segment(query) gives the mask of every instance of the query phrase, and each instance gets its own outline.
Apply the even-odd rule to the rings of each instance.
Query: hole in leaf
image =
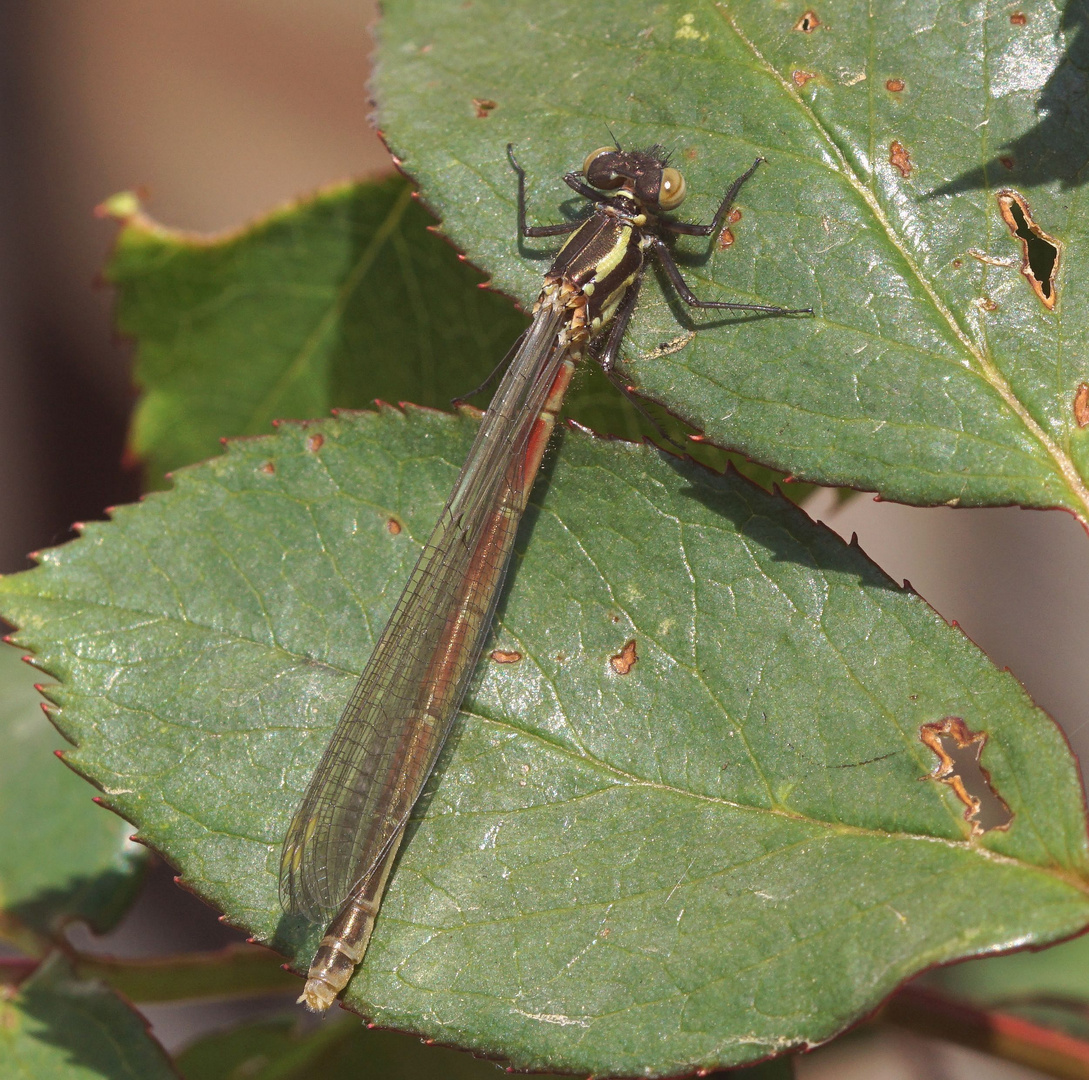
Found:
[[[1061,248],[1060,243],[1044,232],[1034,221],[1028,206],[1022,196],[1011,190],[1002,190],[997,196],[1001,214],[1012,234],[1022,242],[1022,273],[1041,301],[1049,309],[1053,309],[1056,301],[1055,280],[1058,271]]]
[[[940,722],[923,725],[920,731],[920,739],[939,758],[929,778],[950,786],[966,807],[964,819],[971,824],[973,835],[980,835],[991,830],[1008,828],[1014,816],[1006,803],[992,786],[990,774],[982,765],[981,758],[987,739],[986,732],[971,732],[960,717],[947,717]]]
[[[804,12],[797,22],[794,27],[795,30],[806,33],[812,33],[821,23],[815,12],[811,9]]]

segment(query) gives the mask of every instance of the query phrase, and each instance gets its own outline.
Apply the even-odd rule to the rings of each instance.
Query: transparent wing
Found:
[[[302,913],[314,921],[328,920],[373,874],[407,820],[440,751],[487,636],[518,525],[539,459],[526,450],[566,354],[556,339],[564,317],[563,309],[543,304],[523,338],[489,408],[450,497],[345,708],[289,828],[281,856],[280,891],[284,910]]]

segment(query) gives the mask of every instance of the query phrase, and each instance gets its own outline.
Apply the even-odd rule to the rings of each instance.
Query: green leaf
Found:
[[[451,246],[427,231],[435,220],[411,198],[411,188],[400,178],[377,183],[342,184],[278,211],[244,230],[223,237],[199,238],[158,225],[143,214],[132,196],[116,196],[105,208],[124,223],[105,277],[118,289],[117,327],[137,341],[135,376],[143,392],[135,413],[130,443],[133,453],[147,460],[151,477],[217,453],[222,436],[266,433],[273,418],[325,415],[333,407],[364,407],[376,398],[447,407],[451,398],[471,391],[501,358],[527,324],[508,299],[480,289],[481,274],[459,260]]]
[[[15,998],[0,997],[0,1076],[16,1078],[48,1078],[52,1080],[178,1080],[178,1076],[158,1043],[149,1034],[146,1021],[102,984],[75,978],[61,954],[55,954],[21,985]]]
[[[365,1029],[350,1021],[324,1024],[318,1031],[306,1030],[297,1018],[283,1017],[251,1024],[208,1036],[185,1049],[177,1062],[187,1080],[359,1080],[501,1080],[497,1065],[443,1047],[422,1045],[418,1039],[395,1032]],[[789,1057],[735,1073],[747,1080],[791,1080],[793,1073]],[[555,1075],[534,1073],[539,1077]]]
[[[134,897],[142,875],[143,850],[128,840],[132,826],[92,804],[93,791],[53,756],[60,747],[68,747],[41,713],[41,697],[34,688],[34,674],[14,649],[0,646],[0,837],[0,906],[4,918],[43,933],[55,932],[63,922],[81,918],[101,933],[116,923]]]
[[[1089,517],[1089,433],[1074,418],[1078,388],[1089,381],[1088,242],[1085,204],[1063,186],[1081,183],[1087,126],[1078,58],[1064,62],[1086,10],[1080,2],[1061,29],[1055,6],[1034,8],[1025,25],[1015,25],[1007,8],[960,1],[935,5],[823,0],[814,19],[800,20],[805,8],[756,0],[662,3],[635,9],[624,0],[548,5],[481,0],[468,5],[412,0],[390,6],[383,24],[376,88],[382,130],[454,242],[503,289],[529,302],[538,292],[549,242],[516,239],[515,180],[504,147],[513,142],[528,176],[531,219],[560,221],[580,205],[561,179],[613,133],[627,147],[663,142],[686,173],[690,194],[682,218],[708,221],[731,180],[762,154],[768,162],[740,193],[734,244],[725,251],[685,240],[677,248],[695,293],[704,298],[815,307],[813,318],[724,319],[687,309],[650,273],[628,341],[627,372],[641,390],[683,416],[715,441],[806,480],[861,488],[914,504],[1059,506]],[[1039,228],[1063,244],[1055,310],[1047,311],[1020,272],[1021,245],[1001,218],[996,188],[1020,189]],[[1053,109],[1044,132],[1035,105],[1047,82]],[[979,172],[1016,139],[1018,159]],[[481,117],[473,99],[491,104]]]
[[[916,971],[952,958],[1057,939],[1089,923],[1086,838],[1079,775],[1063,738],[1009,674],[995,670],[966,638],[826,530],[744,481],[638,447],[569,434],[524,524],[494,643],[520,663],[484,662],[393,876],[369,954],[346,999],[376,1022],[508,1059],[515,1067],[658,1076],[741,1063],[833,1036]],[[29,572],[0,580],[0,601],[42,666],[61,679],[59,724],[79,745],[72,758],[200,893],[304,967],[322,930],[282,916],[277,903],[278,852],[288,821],[342,706],[467,450],[474,423],[427,411],[384,409],[232,444],[224,457],[178,474],[176,490],[120,510]],[[928,778],[938,761],[921,739],[924,726],[955,715],[987,738],[981,762],[1014,815],[1010,828],[974,836],[953,787]],[[638,661],[622,676],[610,661],[633,640]]]

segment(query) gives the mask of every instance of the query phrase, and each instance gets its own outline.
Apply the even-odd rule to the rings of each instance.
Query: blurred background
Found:
[[[94,217],[94,205],[117,190],[139,188],[151,215],[171,226],[205,232],[234,228],[284,201],[346,176],[377,177],[390,171],[388,157],[368,122],[367,74],[374,6],[369,0],[193,0],[185,4],[135,0],[34,0],[0,9],[0,574],[27,568],[27,552],[71,539],[70,523],[102,516],[103,508],[139,496],[139,471],[122,463],[126,426],[133,399],[128,346],[111,331],[111,293],[95,281],[115,234],[115,224]],[[821,492],[806,507],[847,538],[857,531],[863,549],[895,579],[907,579],[948,621],[956,620],[999,666],[1009,666],[1036,701],[1058,720],[1078,752],[1089,750],[1088,666],[1089,540],[1072,516],[1019,510],[915,510],[858,496],[842,507],[832,492]],[[800,1059],[800,1078],[1011,1078],[1036,1075],[956,1048],[902,1034],[858,1036]],[[169,869],[160,865],[152,874],[144,897],[119,930],[101,941],[78,929],[80,946],[132,955],[211,947],[240,937],[219,924],[210,908],[174,887]],[[201,1031],[229,1023],[248,1006],[149,1008],[157,1035],[173,1050]]]

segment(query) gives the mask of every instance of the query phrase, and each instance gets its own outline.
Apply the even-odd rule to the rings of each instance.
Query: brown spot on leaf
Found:
[[[1026,14],[1020,11],[1017,11],[1010,14],[1010,24],[1017,26],[1022,26],[1026,25],[1028,18]]]
[[[320,434],[313,434],[308,437],[306,441],[306,446],[307,450],[314,452],[318,451],[322,446],[324,442],[324,437]]]
[[[963,266],[963,260],[956,258],[952,260],[952,264],[953,268],[958,269]]]
[[[502,664],[512,664],[517,663],[522,660],[523,656],[520,652],[496,649],[490,653],[490,657],[494,662]]]
[[[808,81],[816,77],[815,73],[798,69],[793,71],[792,76],[794,83],[800,87],[805,85]]]
[[[810,8],[803,13],[794,26],[794,30],[806,33],[811,33],[822,24],[814,11]]]
[[[732,208],[727,216],[727,221],[732,224],[735,224],[742,219],[742,211],[738,208]]]
[[[271,461],[266,461],[260,468],[261,471],[267,475],[273,475],[275,472],[275,464]]]
[[[997,197],[1001,214],[1014,237],[1021,240],[1022,248],[1022,261],[1021,272],[1045,307],[1053,310],[1056,300],[1055,279],[1058,271],[1062,245],[1042,230],[1034,221],[1027,203],[1019,193],[1006,189],[998,193]]]
[[[492,110],[497,109],[498,103],[491,99],[473,98],[472,103],[475,110],[475,114],[477,118],[487,118]]]
[[[1013,169],[1015,163],[1013,158],[1008,156],[1001,156],[998,160],[1006,169],[1011,170]]]
[[[1089,383],[1082,382],[1078,387],[1075,397],[1073,406],[1075,419],[1079,427],[1082,428],[1089,426]]]
[[[990,774],[981,764],[981,756],[988,738],[985,732],[971,732],[961,717],[945,717],[941,722],[923,725],[920,730],[920,740],[937,755],[938,761],[928,778],[949,785],[965,806],[964,820],[971,824],[972,835],[980,835],[994,829],[1008,829],[1014,814],[992,785]]]
[[[402,530],[402,526],[399,521],[391,517],[387,522],[387,530],[391,535],[396,536],[400,534]]]
[[[684,158],[688,161],[695,161],[698,156],[698,149],[694,147],[686,148],[683,153]]]
[[[719,236],[718,247],[720,250],[724,250],[732,246],[735,242],[735,237],[731,229],[725,227]]]
[[[627,675],[638,660],[636,652],[636,639],[630,639],[623,647],[620,652],[610,657],[610,665],[615,672],[620,675]]]
[[[886,89],[891,92],[898,93],[904,91],[906,84],[902,79],[896,78],[891,78],[886,81]]]
[[[901,174],[905,178],[909,177],[914,168],[907,150],[899,141],[894,141],[890,144],[889,151],[889,163],[895,167]]]
[[[980,309],[984,311],[991,312],[998,310],[999,306],[998,303],[989,297],[981,297],[977,302]]]

